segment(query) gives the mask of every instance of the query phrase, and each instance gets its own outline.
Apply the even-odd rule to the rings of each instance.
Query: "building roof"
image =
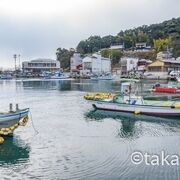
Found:
[[[155,67],[164,66],[164,62],[160,61],[161,60],[157,60],[155,61],[149,65],[147,66],[150,67]]]
[[[147,66],[150,67],[155,67],[160,66],[164,66],[164,63],[176,64],[180,64],[180,61],[174,60],[168,59],[170,60],[157,60],[152,63],[149,65]]]
[[[39,58],[37,59],[32,60],[29,62],[36,63],[41,63],[54,62],[58,62],[56,60],[44,58]]]
[[[143,62],[152,63],[152,61],[147,59],[140,59],[139,62]]]
[[[180,61],[176,60],[166,59],[167,60],[162,60],[160,61],[167,63],[165,62],[170,63],[171,63],[174,64],[172,63],[176,64],[180,64]]]
[[[87,57],[83,58],[83,62],[93,62],[91,61],[99,58],[94,54],[91,56],[85,56]],[[111,59],[109,58],[107,58],[100,56],[101,61],[102,60],[111,61]]]
[[[110,49],[114,50],[119,49],[124,49],[124,44],[120,44],[118,45],[111,45]]]

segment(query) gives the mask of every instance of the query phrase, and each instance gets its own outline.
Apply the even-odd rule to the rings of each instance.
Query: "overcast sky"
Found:
[[[116,35],[121,29],[123,30],[139,26],[145,24],[149,25],[150,24],[157,23],[176,17],[180,17],[180,0],[0,0],[0,67],[14,67],[13,54],[21,54],[21,61],[28,60],[40,57],[52,58],[55,59],[55,52],[58,47],[66,47],[64,48],[76,47],[79,41],[87,38],[91,35],[100,35],[102,36],[111,34]]]

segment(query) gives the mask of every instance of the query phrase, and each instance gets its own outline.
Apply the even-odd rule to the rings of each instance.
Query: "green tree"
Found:
[[[57,60],[60,61],[61,65],[61,69],[62,68],[65,70],[69,70],[70,68],[70,59],[74,52],[68,50],[63,48],[64,49],[58,48],[56,52]]]
[[[113,59],[112,60],[112,65],[118,64],[120,60],[123,55],[123,52],[120,50],[114,50],[108,49],[105,49],[101,50],[101,55],[104,57]]]
[[[157,53],[161,51],[166,51],[168,47],[169,49],[172,43],[171,38],[167,38],[165,39],[160,39],[154,40],[154,47]]]

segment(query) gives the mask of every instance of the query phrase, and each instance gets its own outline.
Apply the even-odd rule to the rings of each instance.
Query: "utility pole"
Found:
[[[19,65],[19,72],[21,70],[20,59],[20,54],[18,55]]]
[[[14,56],[13,55],[15,62],[15,74],[16,72],[16,63],[17,55],[15,53]]]

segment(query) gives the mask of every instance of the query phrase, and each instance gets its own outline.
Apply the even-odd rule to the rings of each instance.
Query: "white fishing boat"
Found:
[[[92,80],[113,80],[113,76],[110,74],[103,74],[101,75],[94,75],[89,78]]]
[[[45,79],[67,79],[70,77],[65,74],[61,72],[56,72],[55,74],[48,77]]]
[[[129,103],[120,103],[104,101],[93,101],[92,104],[95,109],[102,110],[111,111],[122,112],[138,114],[148,115],[152,116],[169,117],[175,117],[180,118],[180,104],[173,104],[169,106],[165,105],[157,105],[143,104],[135,104],[131,102]]]
[[[142,96],[137,96],[133,94],[133,96],[130,92],[131,90],[130,86],[127,90],[129,83],[124,83],[124,84],[121,89],[122,90],[123,90],[122,94],[119,94],[113,95],[109,93],[105,93],[104,92],[100,99],[100,97],[96,98],[96,94],[95,96],[88,94],[90,95],[85,96],[85,99],[89,101],[95,109],[108,111],[121,112],[138,114],[151,115],[149,116],[175,117],[180,118],[180,101],[172,101],[144,100]]]

